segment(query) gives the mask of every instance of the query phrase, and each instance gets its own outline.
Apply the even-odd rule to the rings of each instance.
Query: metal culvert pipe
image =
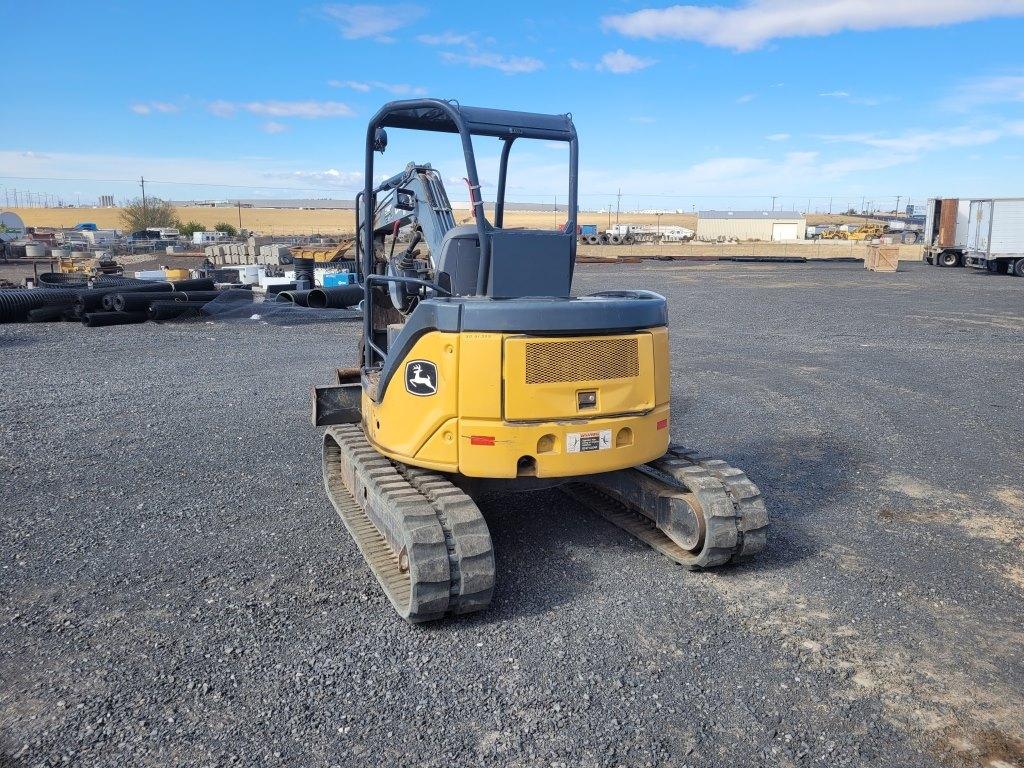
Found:
[[[312,308],[347,308],[358,304],[363,298],[364,292],[361,286],[354,284],[327,288],[317,288],[309,292],[307,305]]]
[[[143,312],[90,312],[82,315],[81,321],[84,326],[91,327],[96,327],[126,324],[135,324],[145,322],[148,318],[147,314]]]
[[[309,307],[308,299],[313,290],[291,290],[289,291],[283,291],[278,294],[276,301],[281,302],[289,302],[298,306],[305,307]]]
[[[161,300],[152,302],[149,307],[148,314],[149,319],[158,322],[174,319],[186,314],[199,314],[203,307],[209,302],[201,301],[165,301]]]
[[[65,290],[18,289],[0,289],[0,322],[15,322],[25,320],[30,311],[37,308],[55,306],[66,308],[75,303],[78,295],[77,291]]]

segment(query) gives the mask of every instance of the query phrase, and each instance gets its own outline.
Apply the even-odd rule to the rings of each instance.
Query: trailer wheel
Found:
[[[940,253],[938,260],[939,265],[943,267],[954,267],[959,266],[959,257],[955,252],[946,250]]]
[[[912,231],[910,232],[904,232],[902,236],[902,242],[905,244],[911,245],[916,243],[918,238],[917,233]]]
[[[630,245],[635,243],[636,239],[633,234],[626,234],[622,239],[623,244]]]
[[[586,242],[591,245],[596,245],[600,243],[600,238],[596,235],[586,235]]]
[[[616,234],[609,235],[608,242],[612,245],[618,245],[622,243],[622,239],[620,235]]]
[[[605,245],[609,244],[609,236],[606,232],[599,235],[599,240],[600,244]]]
[[[1024,258],[1021,258],[1014,262],[1012,271],[1014,275],[1020,277],[1024,277]]]

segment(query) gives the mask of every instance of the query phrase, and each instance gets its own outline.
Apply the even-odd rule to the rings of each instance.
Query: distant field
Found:
[[[340,210],[312,210],[253,208],[242,208],[241,223],[244,228],[264,234],[338,234],[355,232],[355,212]],[[121,229],[120,210],[108,208],[22,208],[14,209],[29,227],[71,227],[80,222],[92,222],[103,228]],[[238,209],[187,207],[178,209],[181,221],[196,221],[210,230],[219,222],[226,222],[238,227],[239,215]],[[651,214],[621,213],[619,219],[620,223],[644,225],[680,226],[696,229],[697,214],[666,214],[659,216]],[[551,228],[564,223],[564,213],[544,212],[519,212],[512,210],[505,213],[505,226]],[[864,221],[861,217],[817,215],[812,214],[807,217],[808,224],[823,224],[858,223]],[[579,218],[582,224],[596,224],[604,228],[614,221],[614,214],[610,221],[608,214],[582,213]],[[456,220],[468,222],[470,214],[467,209],[455,209]],[[489,219],[493,212],[488,210]]]

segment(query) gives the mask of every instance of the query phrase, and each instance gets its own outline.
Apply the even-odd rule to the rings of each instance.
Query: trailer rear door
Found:
[[[956,242],[956,235],[957,215],[959,200],[954,198],[945,198],[940,201],[939,218],[939,227],[938,246],[945,248],[953,247]]]
[[[993,203],[992,212],[990,243],[990,255],[1019,256],[1024,253],[1024,200],[998,200]]]
[[[971,203],[967,248],[970,252],[988,254],[990,225],[991,221],[992,200],[977,200]]]

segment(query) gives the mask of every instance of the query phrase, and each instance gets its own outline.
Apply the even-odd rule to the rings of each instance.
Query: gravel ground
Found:
[[[86,329],[72,324],[0,326],[0,646],[0,764],[331,766],[335,765],[1010,766],[1024,762],[1024,494],[1021,384],[1024,280],[915,265],[896,275],[871,275],[858,266],[652,264],[580,267],[577,290],[649,286],[669,296],[672,320],[674,437],[742,465],[765,492],[775,527],[766,554],[748,566],[697,575],[684,571],[552,490],[485,505],[497,551],[498,585],[492,609],[472,617],[412,628],[397,619],[324,496],[319,479],[319,434],[308,422],[308,386],[354,358],[358,328],[350,323],[286,327],[197,324]]]

